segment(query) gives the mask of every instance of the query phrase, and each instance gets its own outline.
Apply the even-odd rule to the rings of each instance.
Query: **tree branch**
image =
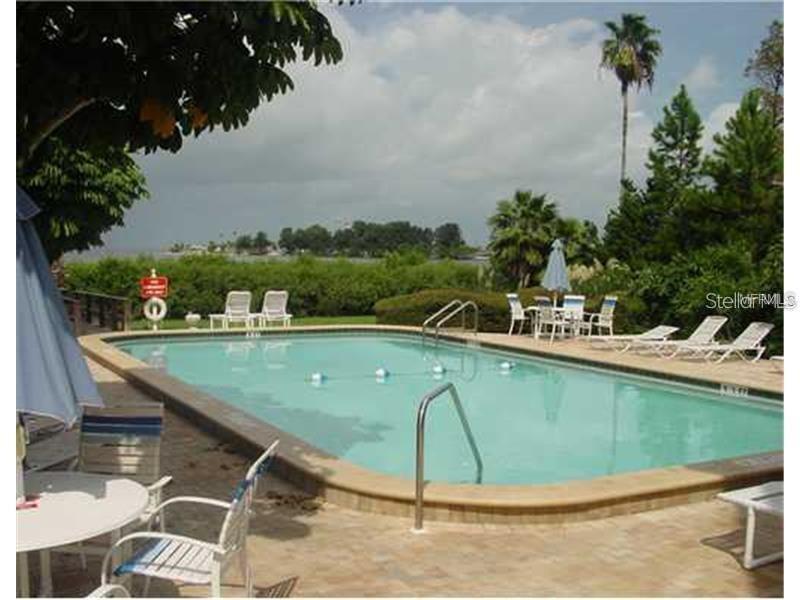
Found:
[[[35,152],[39,145],[61,125],[75,115],[79,111],[95,102],[95,98],[78,99],[73,105],[65,108],[61,112],[38,128],[28,144],[23,149],[22,155],[18,159],[18,165],[20,168],[29,157]]]

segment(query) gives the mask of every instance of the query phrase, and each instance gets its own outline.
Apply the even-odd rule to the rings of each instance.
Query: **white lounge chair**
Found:
[[[220,321],[223,329],[228,329],[232,323],[243,323],[247,328],[251,328],[254,323],[254,318],[250,311],[252,295],[250,291],[230,291],[227,295],[224,313],[214,314],[209,314],[209,319],[210,329],[213,330],[215,321]]]
[[[292,314],[287,313],[288,299],[289,295],[287,291],[279,290],[281,291],[270,290],[265,293],[261,312],[252,314],[253,319],[258,319],[258,327],[263,328],[268,326],[273,322],[281,322],[284,328],[291,325]]]
[[[508,293],[506,295],[510,310],[511,323],[508,331],[508,335],[512,334],[517,323],[519,323],[519,329],[518,333],[522,334],[526,320],[530,320],[533,329],[533,322],[531,316],[527,314],[521,303],[518,293]]]
[[[660,341],[646,340],[637,341],[632,344],[631,348],[635,350],[650,350],[655,352],[664,357],[671,358],[684,351],[691,351],[695,348],[702,346],[707,346],[714,343],[714,337],[717,333],[727,321],[727,317],[721,316],[707,316],[688,338],[681,340],[664,340]]]
[[[163,502],[155,511],[163,519],[163,511],[169,506],[191,504],[226,510],[226,514],[215,543],[186,536],[160,531],[137,532],[123,537],[109,550],[104,559],[101,572],[101,585],[113,583],[112,579],[129,575],[141,575],[147,578],[158,578],[198,585],[209,585],[212,597],[221,597],[222,578],[232,562],[237,558],[245,583],[245,596],[252,597],[253,592],[252,571],[248,563],[246,542],[252,503],[260,476],[270,464],[278,444],[276,440],[257,460],[237,487],[230,502],[191,496],[179,496]],[[119,551],[131,542],[138,543],[145,542],[131,556],[110,573],[109,567],[114,553]]]
[[[703,357],[710,362],[716,355],[720,356],[714,361],[720,363],[733,354],[737,354],[742,360],[747,360],[747,353],[752,351],[755,355],[751,362],[757,362],[766,349],[761,343],[773,328],[773,324],[762,322],[752,322],[734,341],[727,344],[712,344],[694,347],[690,349],[693,357]]]
[[[679,327],[660,325],[649,330],[639,334],[607,335],[597,336],[593,336],[587,339],[593,344],[602,343],[602,346],[617,349],[622,352],[629,349],[634,343],[645,340],[660,341],[667,340],[669,336],[679,330]]]
[[[719,499],[741,506],[747,510],[747,516],[745,550],[743,560],[743,566],[748,570],[783,558],[783,550],[758,557],[754,556],[754,545],[756,530],[756,521],[758,513],[772,515],[783,520],[783,481],[774,481],[760,485],[718,494]]]
[[[615,308],[618,300],[617,296],[605,296],[602,303],[600,313],[584,312],[584,318],[589,317],[581,325],[581,330],[586,331],[589,336],[591,336],[595,327],[599,332],[604,329],[609,333],[606,335],[613,335],[613,320]]]

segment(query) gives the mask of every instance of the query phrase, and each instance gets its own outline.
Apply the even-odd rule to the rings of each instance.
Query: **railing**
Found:
[[[69,290],[61,289],[67,312],[76,334],[82,333],[87,326],[94,326],[115,331],[128,331],[132,316],[131,302],[128,298],[92,292]]]
[[[421,330],[422,340],[424,345],[426,338],[426,334],[431,325],[432,321],[444,314],[445,316],[438,320],[433,327],[436,341],[438,344],[439,332],[443,325],[456,315],[461,314],[461,327],[462,331],[466,331],[466,310],[471,307],[474,311],[473,333],[477,335],[479,327],[479,309],[476,303],[472,301],[462,301],[458,299],[454,299],[425,320],[422,325]]]
[[[476,463],[476,483],[482,483],[483,463],[461,402],[454,384],[450,382],[435,389],[424,396],[421,400],[417,413],[416,446],[416,479],[415,502],[415,517],[414,530],[420,532],[423,527],[424,485],[424,465],[425,421],[429,405],[438,397],[449,391]]]

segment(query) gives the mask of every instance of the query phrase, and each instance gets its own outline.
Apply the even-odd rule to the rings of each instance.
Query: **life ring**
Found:
[[[145,317],[152,322],[159,322],[165,318],[167,311],[167,304],[161,297],[151,297],[143,304],[143,312]]]

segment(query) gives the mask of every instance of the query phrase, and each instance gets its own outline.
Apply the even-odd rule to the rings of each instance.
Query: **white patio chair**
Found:
[[[95,589],[86,596],[88,598],[123,598],[130,597],[130,594],[124,586],[116,584],[105,584]]]
[[[508,335],[512,335],[516,324],[519,323],[519,334],[523,333],[525,322],[531,319],[531,324],[533,329],[533,322],[528,314],[527,315],[522,305],[518,294],[514,293],[508,293],[506,295],[510,310],[511,323],[508,331]]]
[[[223,576],[233,561],[237,559],[244,578],[246,594],[249,598],[253,592],[252,572],[247,559],[247,535],[252,503],[260,476],[265,472],[274,456],[278,441],[276,440],[253,464],[234,492],[231,502],[191,496],[181,496],[169,499],[156,507],[154,514],[160,515],[163,524],[163,513],[168,506],[192,504],[226,510],[225,517],[215,543],[186,536],[162,531],[136,532],[123,537],[109,550],[104,559],[101,572],[101,584],[113,583],[112,578],[128,575],[140,575],[146,577],[145,596],[151,577],[186,583],[210,586],[211,596],[220,597]],[[126,544],[137,541],[144,542],[129,559],[124,561],[111,574],[109,567],[114,553],[122,550]]]
[[[585,295],[564,295],[562,312],[563,320],[567,322],[568,326],[572,331],[573,336],[581,332],[581,325],[584,321]]]
[[[227,295],[224,313],[212,314],[209,315],[209,321],[210,329],[213,330],[215,321],[220,321],[223,329],[228,329],[232,323],[243,323],[246,328],[251,328],[254,323],[254,318],[250,311],[251,305],[252,295],[250,291],[230,291]]]
[[[550,343],[552,343],[557,331],[560,330],[560,336],[563,337],[566,335],[566,329],[571,325],[571,321],[566,320],[561,312],[556,311],[551,304],[540,304],[537,317],[537,331],[539,336],[543,333],[545,328],[550,327]]]
[[[755,486],[718,494],[717,498],[747,509],[747,517],[745,547],[743,559],[743,566],[748,570],[783,558],[783,550],[757,557],[754,554],[756,527],[756,521],[758,513],[772,515],[783,520],[784,508],[783,481],[775,481]]]
[[[171,476],[161,476],[160,463],[161,436],[163,431],[164,409],[161,403],[149,403],[102,407],[84,406],[81,420],[77,462],[74,466],[81,472],[123,476],[134,480],[146,486],[149,494],[148,506],[138,521],[126,526],[131,529],[150,525],[155,509],[161,502],[163,488],[173,480]],[[86,568],[86,554],[104,556],[110,544],[96,541],[57,547],[54,552],[80,555],[82,564]]]
[[[671,335],[680,329],[673,326],[659,325],[649,330],[639,334],[608,335],[592,336],[588,338],[589,342],[596,347],[599,344],[604,347],[615,349],[621,352],[628,350],[634,343],[645,340],[662,341],[666,340]]]
[[[660,355],[667,358],[671,358],[682,352],[689,351],[701,346],[707,346],[714,343],[714,337],[727,321],[727,317],[721,316],[707,316],[688,338],[681,340],[664,340],[658,341],[648,340],[636,341],[630,346],[634,349],[654,351]]]
[[[747,360],[747,353],[752,351],[755,355],[751,362],[757,362],[767,348],[760,344],[775,326],[773,324],[762,322],[752,322],[734,341],[727,344],[713,344],[691,347],[692,357],[697,357],[701,356],[708,361],[712,361],[716,355],[720,355],[714,362],[720,363],[730,356],[735,354],[743,360]]]
[[[595,329],[600,333],[603,329],[607,331],[609,335],[613,335],[613,321],[615,308],[618,300],[617,296],[605,296],[601,306],[600,312],[596,313],[590,312],[584,312],[585,321],[581,325],[581,330],[586,332],[590,337]]]
[[[289,295],[287,291],[281,290],[278,291],[270,290],[265,293],[261,312],[252,314],[253,319],[258,319],[258,324],[260,328],[268,327],[272,322],[281,322],[284,328],[291,325],[292,314],[287,313],[288,299]]]

